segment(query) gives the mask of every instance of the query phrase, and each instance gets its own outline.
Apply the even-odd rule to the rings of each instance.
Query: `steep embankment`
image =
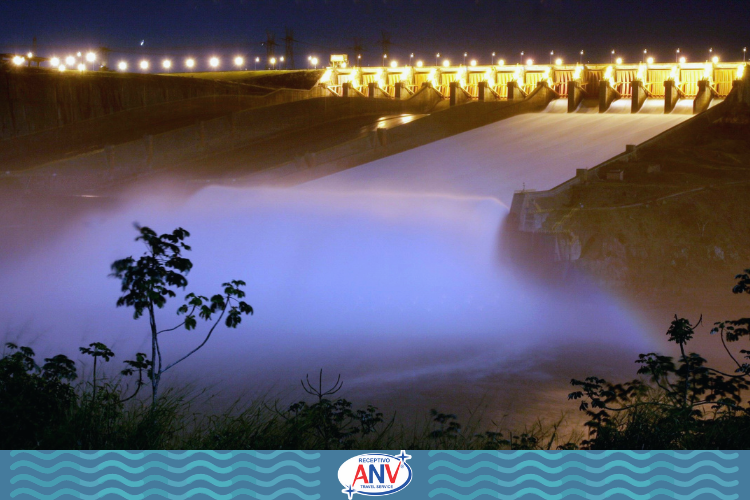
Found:
[[[183,78],[158,75],[108,72],[66,72],[37,68],[10,68],[0,70],[0,139],[12,138],[49,129],[59,128],[74,123],[128,110],[199,97],[223,95],[242,96],[265,95],[273,89],[241,83],[193,78]]]
[[[220,81],[234,82],[273,89],[280,88],[308,90],[316,84],[323,74],[324,70],[320,70],[269,70],[247,71],[220,71],[188,73],[179,73],[173,74],[173,76],[184,77],[190,77]]]
[[[553,196],[535,198],[536,213],[544,220],[540,231],[555,239],[556,256],[608,284],[630,288],[676,292],[714,284],[750,265],[750,143],[750,106],[736,98],[723,104],[710,114],[697,117],[673,134],[639,147],[636,152],[588,172],[587,179]]]

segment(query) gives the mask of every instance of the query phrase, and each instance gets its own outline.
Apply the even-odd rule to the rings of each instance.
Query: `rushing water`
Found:
[[[300,378],[319,369],[342,374],[348,396],[361,405],[372,398],[386,407],[433,406],[460,411],[489,393],[497,411],[510,411],[521,387],[525,395],[559,391],[570,377],[632,369],[631,357],[652,347],[647,332],[618,301],[580,278],[561,287],[531,278],[498,256],[500,229],[515,188],[548,188],[566,179],[578,168],[595,164],[681,121],[681,116],[524,115],[293,188],[275,189],[208,187],[187,198],[169,194],[131,194],[118,210],[88,212],[61,234],[2,265],[0,314],[6,339],[34,346],[44,356],[61,351],[74,356],[78,346],[103,340],[116,352],[115,365],[148,347],[146,320],[133,320],[129,310],[114,308],[119,284],[107,276],[112,260],[144,251],[134,240],[133,221],[165,232],[182,225],[192,233],[190,291],[212,295],[226,279],[244,279],[255,314],[237,330],[220,330],[205,348],[170,377],[224,390],[227,395],[268,391],[287,397]],[[180,331],[165,334],[163,353],[171,360],[201,340],[199,334]],[[163,328],[175,323],[176,302],[158,312]]]

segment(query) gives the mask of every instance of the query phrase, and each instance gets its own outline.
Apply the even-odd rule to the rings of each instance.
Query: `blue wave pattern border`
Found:
[[[579,498],[589,500],[678,498],[682,500],[705,499],[736,500],[740,498],[739,491],[740,481],[739,452],[703,451],[680,452],[670,451],[639,452],[627,451],[584,452],[578,451],[554,451],[548,452],[526,451],[509,452],[493,451],[463,452],[453,451],[430,451],[432,460],[428,467],[431,474],[429,480],[429,498],[466,500],[493,498],[505,500],[530,499],[558,500]]]
[[[75,498],[89,500],[116,498],[135,500],[150,498],[167,498],[171,500],[195,499],[227,500],[237,498],[247,498],[267,500],[320,500],[320,454],[297,451],[229,451],[225,452],[199,451],[169,452],[165,451],[134,452],[116,451],[81,452],[77,451],[12,451],[11,456],[10,498],[48,500]]]

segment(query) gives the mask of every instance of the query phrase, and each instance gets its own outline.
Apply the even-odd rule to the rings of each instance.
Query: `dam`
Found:
[[[480,68],[451,73],[451,67],[431,68],[409,68],[413,80],[404,79],[404,68],[362,70],[328,67],[312,89],[247,99],[235,95],[195,96],[195,110],[221,104],[228,113],[191,122],[189,113],[173,128],[111,142],[97,134],[110,115],[19,135],[5,143],[19,148],[0,152],[19,159],[48,139],[75,137],[81,149],[5,170],[3,182],[23,193],[21,205],[4,211],[3,242],[26,242],[3,254],[0,289],[19,291],[0,306],[7,341],[32,344],[43,355],[61,352],[73,355],[78,346],[101,340],[125,357],[146,347],[141,327],[126,310],[116,309],[117,285],[107,277],[112,260],[141,250],[131,242],[133,221],[165,231],[181,226],[191,231],[195,268],[189,286],[208,291],[226,279],[245,279],[255,314],[242,332],[220,332],[197,358],[206,367],[223,366],[222,370],[179,368],[178,381],[221,388],[227,402],[249,391],[268,391],[286,401],[302,375],[321,369],[342,374],[349,396],[387,406],[396,394],[413,394],[399,409],[457,408],[460,412],[489,396],[493,417],[511,410],[521,422],[526,416],[551,415],[564,408],[568,378],[587,376],[580,368],[616,379],[631,375],[633,356],[663,347],[663,323],[646,321],[631,305],[579,274],[562,284],[539,280],[498,256],[505,237],[501,230],[517,193],[550,188],[690,119],[698,104],[710,112],[736,84],[740,65],[713,68],[709,79],[704,66],[684,69],[704,75],[693,88],[686,85],[659,85],[618,76],[594,69],[521,67],[522,81]],[[127,111],[135,124],[138,113],[169,115],[180,107],[160,101]],[[197,339],[190,331],[165,340],[165,348],[175,353]],[[674,107],[666,113],[667,87],[679,90]],[[321,140],[320,129],[330,129],[341,141]],[[44,303],[48,314],[38,315],[27,304]],[[95,76],[82,74],[74,84],[88,85]]]

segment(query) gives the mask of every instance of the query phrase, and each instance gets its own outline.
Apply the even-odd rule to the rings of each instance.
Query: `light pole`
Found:
[[[582,59],[584,54],[584,50],[581,50],[580,52],[579,63],[582,64]]]
[[[361,69],[361,54],[358,54],[357,57],[358,61],[358,65]]]
[[[552,64],[552,60],[554,53],[553,49],[552,51],[550,51],[549,63],[550,65]]]
[[[254,70],[258,71],[257,70],[257,65],[260,60],[259,56],[258,58],[257,56],[254,61],[255,62],[254,66]]]
[[[413,61],[414,53],[411,53],[410,56],[410,66],[413,66]]]
[[[438,58],[440,57],[440,53],[438,53],[440,52],[436,53],[435,64],[435,66],[438,66]]]
[[[273,57],[270,60],[271,65],[272,63],[272,70],[275,70],[276,59],[277,58]]]
[[[610,63],[611,65],[614,59],[615,51],[613,48],[611,51]]]
[[[497,53],[493,52],[491,54],[491,65],[494,65],[494,58],[496,54]]]
[[[713,48],[710,48],[709,51],[709,58],[707,59],[712,60],[712,58]]]
[[[644,49],[643,51],[643,55],[641,61],[641,63],[643,63],[647,53],[647,49]]]
[[[466,58],[468,54],[466,53],[468,52],[464,52],[463,57],[464,58],[463,61],[463,65],[466,66]]]
[[[745,46],[743,49],[743,62],[747,61],[746,60],[746,53],[747,49]]]
[[[285,59],[284,56],[281,56],[280,59],[280,69],[282,65],[281,63],[284,63]]]
[[[676,51],[675,62],[678,62],[679,60],[680,48],[677,48]]]
[[[383,54],[382,62],[382,66],[385,67],[385,59],[387,58],[387,54]]]
[[[523,64],[523,61],[524,51],[521,51],[520,54],[519,60],[519,64]]]

